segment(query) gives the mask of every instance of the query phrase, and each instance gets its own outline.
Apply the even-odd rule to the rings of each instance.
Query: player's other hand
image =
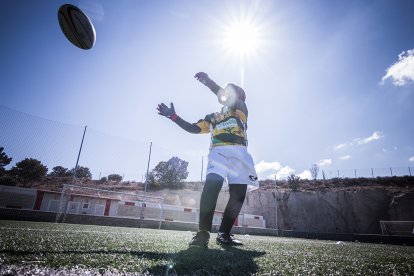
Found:
[[[208,75],[206,73],[202,72],[198,72],[194,77],[199,81],[205,85],[206,85],[208,80],[210,80]]]
[[[168,118],[170,118],[175,114],[175,109],[173,103],[170,103],[170,107],[169,107],[163,103],[159,104],[158,103],[157,111],[158,109],[158,114],[164,116]]]

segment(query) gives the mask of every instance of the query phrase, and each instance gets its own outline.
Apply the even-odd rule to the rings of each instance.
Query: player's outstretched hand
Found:
[[[205,85],[206,85],[208,80],[210,80],[208,75],[206,73],[202,72],[198,72],[195,76],[196,79]]]
[[[157,111],[158,109],[158,114],[164,116],[168,118],[171,118],[175,113],[175,109],[173,103],[170,103],[170,107],[167,106],[163,103],[159,104],[158,103]]]

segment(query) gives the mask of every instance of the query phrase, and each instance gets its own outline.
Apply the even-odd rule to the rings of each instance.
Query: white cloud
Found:
[[[410,162],[414,162],[414,156],[413,156],[408,159]]]
[[[410,82],[414,81],[414,49],[403,51],[398,57],[398,61],[396,62],[388,68],[385,75],[382,79],[381,84],[382,84],[388,79],[392,79],[393,84],[397,86],[401,86],[405,85]]]
[[[364,138],[358,138],[354,139],[354,143],[355,142],[359,145],[367,144],[368,143],[372,142],[376,140],[378,140],[384,137],[380,131],[375,131],[371,136]]]
[[[316,163],[319,167],[329,165],[333,164],[332,163],[332,159],[324,159],[320,160]]]
[[[282,167],[277,173],[277,178],[282,179],[280,178],[285,178],[289,176],[295,172],[296,171],[288,166],[284,166],[286,167]]]
[[[339,144],[335,146],[334,147],[335,150],[338,150],[345,147],[347,144],[348,143],[341,143],[343,144]]]
[[[288,166],[283,166],[278,162],[272,162],[260,161],[259,163],[255,165],[255,168],[258,175],[259,179],[274,179],[275,175],[279,179],[285,178],[295,172],[296,171]]]
[[[261,173],[269,171],[276,171],[280,170],[281,166],[279,162],[266,162],[262,160],[257,165],[256,163],[255,168],[257,172],[257,173]]]
[[[312,179],[312,175],[310,171],[308,170],[306,170],[301,173],[297,175],[298,177],[299,175],[300,179]]]
[[[346,155],[339,158],[342,160],[348,160],[352,157],[350,155]]]
[[[332,148],[336,151],[346,147],[349,146],[351,147],[357,145],[362,145],[367,144],[374,141],[378,140],[384,137],[383,133],[380,131],[375,131],[371,136],[364,138],[356,138],[351,141],[352,142],[347,142],[336,145]]]

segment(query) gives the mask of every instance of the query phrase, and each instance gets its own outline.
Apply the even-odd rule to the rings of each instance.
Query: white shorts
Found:
[[[211,148],[208,157],[207,175],[210,173],[214,173],[226,179],[229,184],[248,184],[248,192],[259,188],[259,183],[253,161],[245,146],[231,145],[227,146],[217,146]]]

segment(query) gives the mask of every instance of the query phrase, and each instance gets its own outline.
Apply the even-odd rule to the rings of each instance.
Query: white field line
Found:
[[[84,230],[80,230],[60,229],[49,229],[29,228],[25,228],[5,227],[0,227],[0,230],[7,230],[30,231],[49,232],[63,232],[68,233],[66,232],[81,233],[88,233],[107,234],[105,233],[112,234],[123,234],[134,235],[137,233],[120,232],[112,233],[114,232],[106,231],[98,231]]]

